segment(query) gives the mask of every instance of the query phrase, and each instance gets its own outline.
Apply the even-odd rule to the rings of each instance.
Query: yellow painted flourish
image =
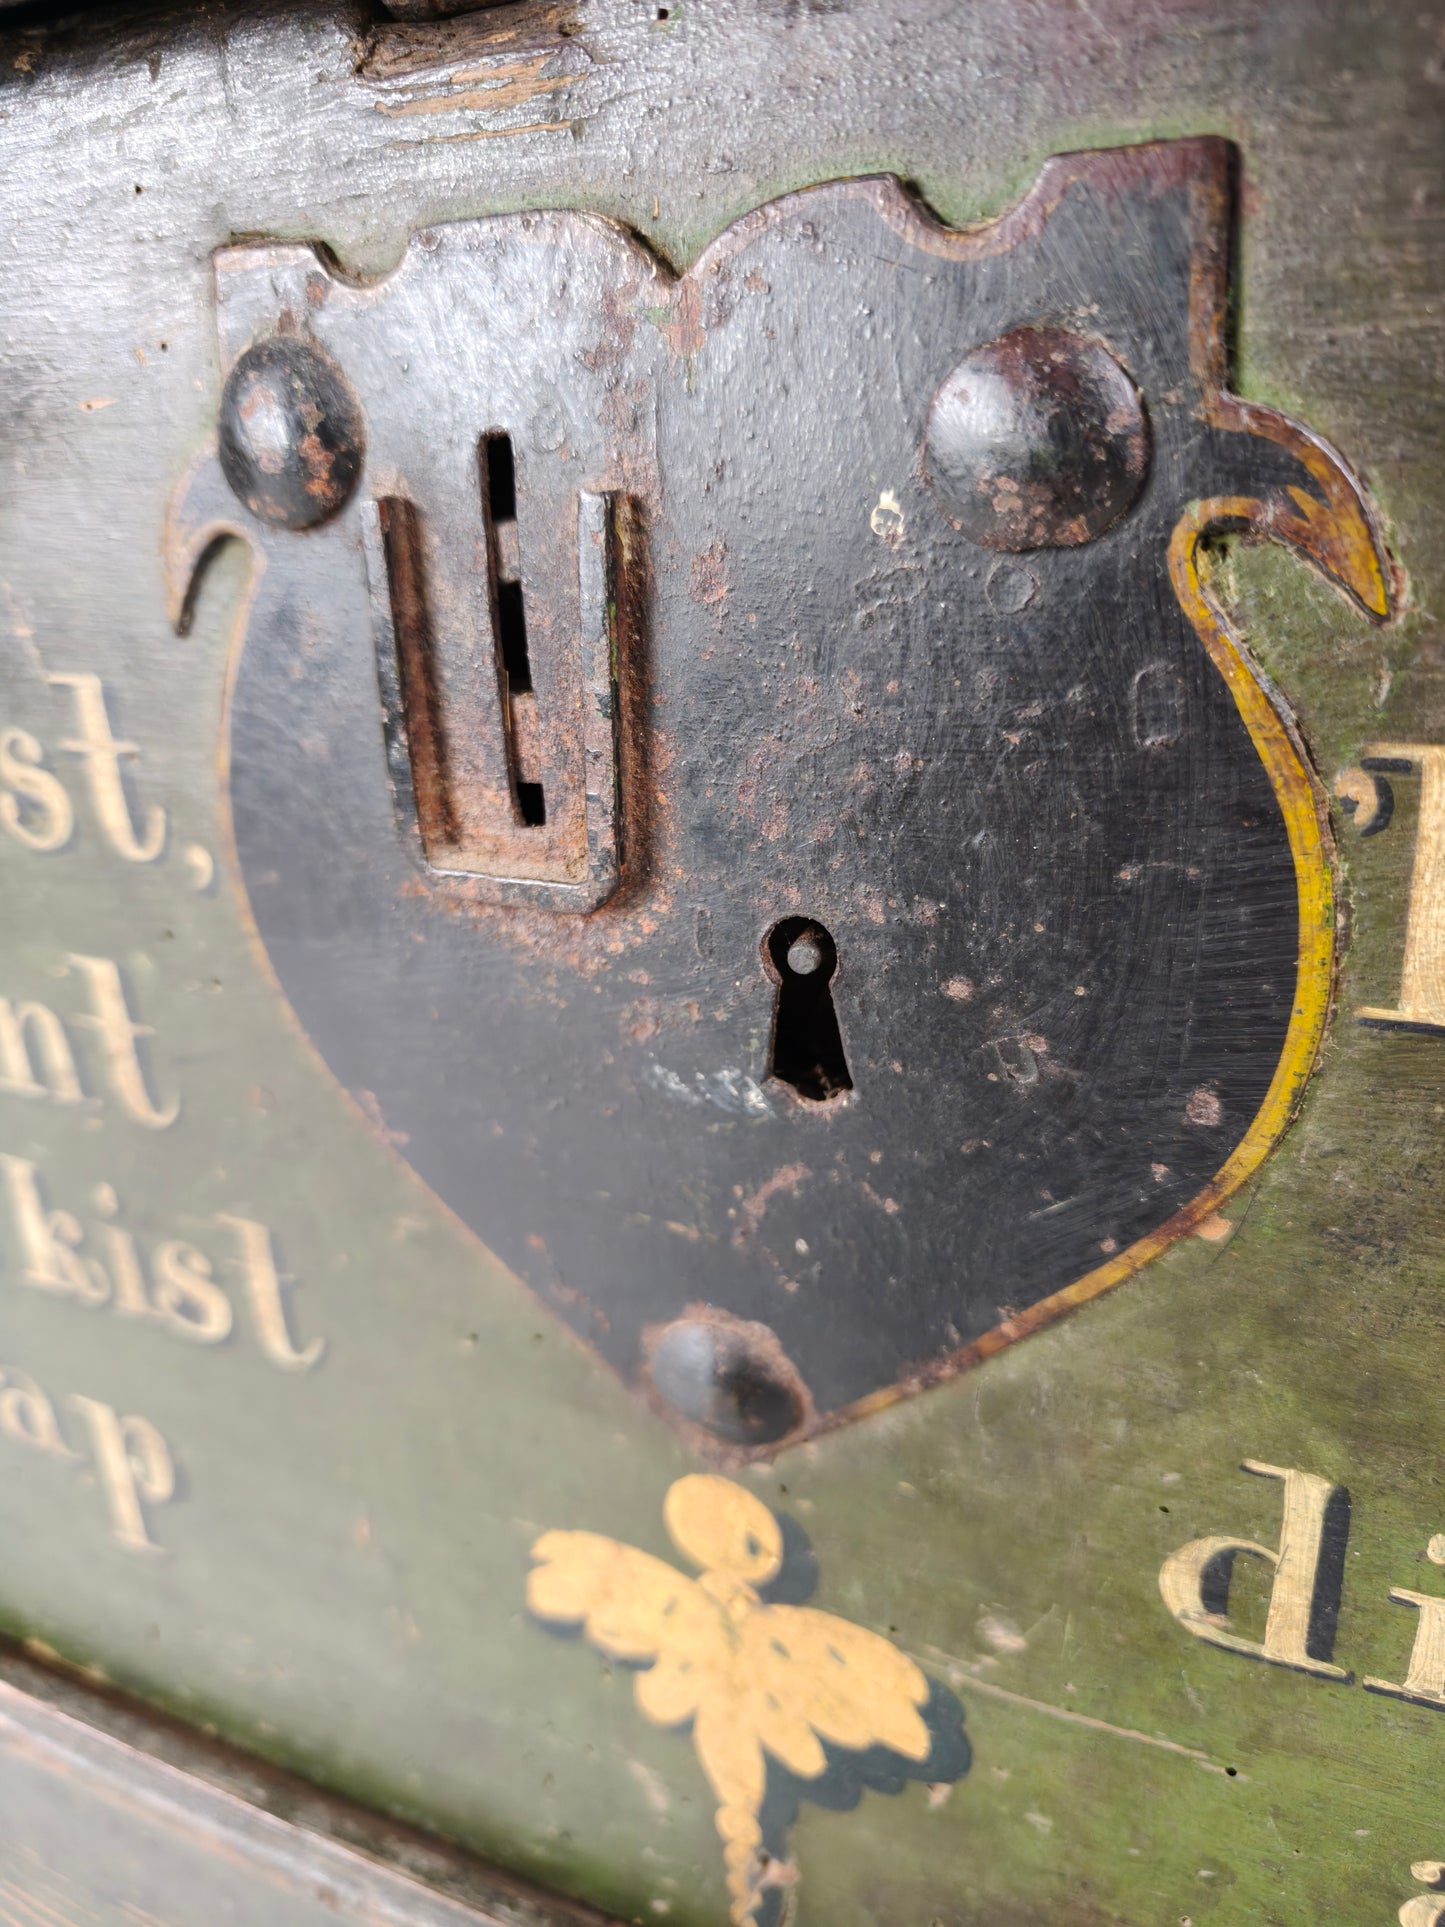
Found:
[[[915,1763],[927,1758],[932,1741],[920,1711],[931,1691],[922,1670],[881,1636],[820,1610],[762,1603],[757,1590],[780,1571],[784,1547],[777,1518],[757,1497],[727,1478],[692,1474],[676,1481],[665,1496],[664,1520],[677,1549],[702,1570],[696,1580],[637,1548],[585,1531],[549,1531],[536,1540],[528,1589],[530,1610],[545,1620],[582,1626],[588,1639],[612,1658],[652,1664],[636,1676],[636,1702],[647,1718],[666,1726],[692,1719],[694,1744],[716,1798],[735,1927],[753,1927],[765,1873],[761,1821],[768,1754],[801,1778],[817,1778],[827,1767],[822,1741],[855,1750],[881,1743]]]

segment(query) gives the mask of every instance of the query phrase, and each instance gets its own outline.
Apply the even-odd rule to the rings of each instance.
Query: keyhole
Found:
[[[765,955],[778,984],[772,1040],[771,1074],[809,1102],[823,1102],[853,1087],[846,1060],[830,986],[837,967],[838,949],[829,931],[812,919],[794,916],[777,923],[765,939]]]

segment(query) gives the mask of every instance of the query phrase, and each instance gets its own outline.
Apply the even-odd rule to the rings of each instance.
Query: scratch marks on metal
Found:
[[[726,1112],[751,1117],[772,1116],[772,1107],[766,1092],[753,1078],[739,1068],[726,1067],[713,1072],[695,1071],[690,1079],[654,1061],[648,1068],[648,1080],[659,1092],[691,1105],[711,1103]]]

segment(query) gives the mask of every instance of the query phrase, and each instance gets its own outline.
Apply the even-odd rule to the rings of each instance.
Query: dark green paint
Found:
[[[635,0],[587,0],[585,105],[571,133],[408,149],[351,76],[357,21],[338,11],[209,12],[157,25],[92,11],[74,42],[10,35],[0,50],[0,152],[9,232],[0,395],[25,398],[0,435],[3,720],[56,742],[69,719],[34,667],[102,671],[118,729],[142,744],[136,788],[172,813],[172,855],[146,868],[104,858],[83,815],[77,850],[41,860],[0,839],[0,994],[62,997],[46,968],[67,947],[121,959],[186,1117],[163,1137],[0,1097],[0,1148],[44,1163],[56,1202],[80,1211],[101,1179],[145,1234],[206,1240],[216,1210],[264,1218],[282,1238],[300,1325],[330,1342],[314,1375],[282,1376],[241,1341],[215,1353],[0,1282],[0,1360],[154,1418],[186,1467],[186,1497],[156,1515],[165,1554],[141,1559],[106,1543],[100,1497],[71,1470],[0,1442],[3,1623],[255,1749],[636,1919],[711,1927],[726,1915],[711,1804],[688,1740],[642,1721],[626,1674],[528,1624],[520,1604],[530,1542],[547,1526],[583,1525],[666,1555],[660,1500],[689,1455],[429,1201],[340,1098],[293,1028],[246,935],[223,857],[214,766],[226,627],[242,583],[234,556],[210,579],[190,638],[168,635],[159,565],[161,509],[216,404],[205,257],[236,234],[324,238],[357,271],[385,267],[424,223],[544,204],[593,208],[633,224],[681,263],[733,218],[793,185],[868,168],[899,170],[950,220],[996,210],[1058,149],[1199,130],[1231,134],[1247,155],[1240,389],[1303,416],[1367,472],[1411,581],[1411,609],[1395,629],[1373,632],[1281,554],[1239,554],[1228,575],[1246,634],[1291,698],[1326,779],[1371,738],[1445,741],[1440,572],[1441,8],[1388,5],[860,5],[836,12],[698,3],[659,27]],[[821,1565],[816,1604],[890,1633],[961,1695],[977,1764],[938,1807],[920,1785],[842,1815],[805,1808],[794,1833],[802,1927],[938,1921],[950,1926],[1390,1923],[1418,1858],[1445,1855],[1437,1793],[1445,1717],[1208,1650],[1169,1621],[1156,1590],[1164,1555],[1205,1531],[1275,1536],[1278,1490],[1236,1470],[1251,1455],[1346,1481],[1354,1515],[1336,1656],[1356,1673],[1401,1677],[1414,1624],[1387,1589],[1445,1583],[1418,1555],[1445,1518],[1440,1364],[1445,1041],[1359,1030],[1348,1009],[1393,996],[1408,872],[1411,784],[1393,830],[1363,846],[1341,829],[1350,930],[1338,1015],[1304,1114],[1215,1245],[1192,1239],[1105,1299],[955,1383],[785,1458],[757,1487],[806,1526]],[[985,1694],[987,1684],[1205,1753],[1223,1771]],[[174,852],[197,840],[224,866],[210,895],[194,893]],[[178,1923],[212,1917],[202,1875],[170,1899]],[[1016,1626],[1027,1645],[988,1657],[984,1618]],[[21,1850],[0,1830],[0,1867],[14,1880]]]

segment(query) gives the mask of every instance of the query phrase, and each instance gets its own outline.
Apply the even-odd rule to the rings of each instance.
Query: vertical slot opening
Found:
[[[499,580],[496,585],[500,649],[510,691],[514,694],[533,694],[533,689],[526,635],[525,614],[521,584],[516,581]]]
[[[510,437],[502,432],[485,437],[484,450],[486,466],[487,498],[490,515],[494,523],[516,521],[516,491],[514,454]]]
[[[500,671],[505,694],[510,761],[518,816],[524,825],[538,828],[546,823],[546,807],[541,775],[536,703],[527,637],[524,594],[520,575],[515,458],[510,435],[495,433],[482,438],[483,490]]]

